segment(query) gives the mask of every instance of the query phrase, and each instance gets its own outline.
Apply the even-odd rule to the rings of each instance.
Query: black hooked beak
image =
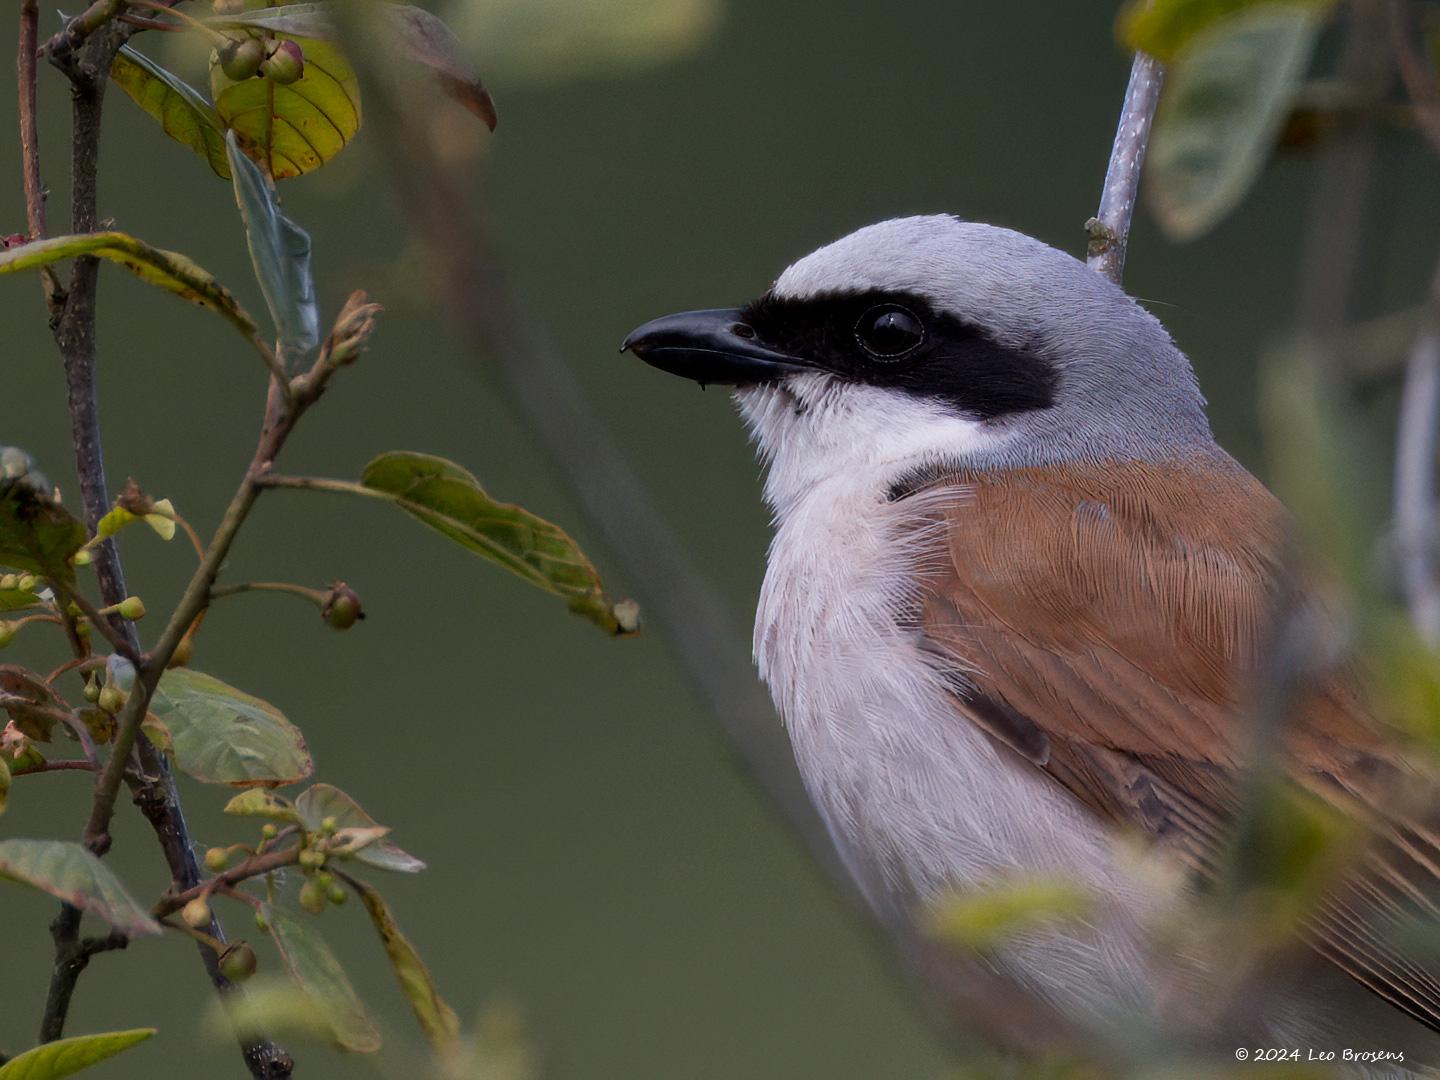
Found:
[[[737,385],[769,382],[809,367],[798,358],[768,348],[757,339],[755,331],[743,321],[740,310],[716,309],[673,314],[648,322],[631,333],[620,347],[654,367],[704,384]]]

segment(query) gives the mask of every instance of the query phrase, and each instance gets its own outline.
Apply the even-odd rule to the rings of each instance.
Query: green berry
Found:
[[[118,713],[125,703],[127,695],[116,687],[111,685],[101,688],[97,700],[97,704],[102,711],[112,714]]]
[[[311,848],[303,849],[297,859],[303,868],[311,870],[318,869],[324,865],[325,861],[324,853]]]
[[[267,823],[262,826],[261,833],[262,837],[266,840],[274,840],[278,834],[278,827],[272,823]]]
[[[348,899],[348,892],[342,887],[337,884],[332,884],[327,891],[327,895],[330,903],[338,906],[344,904]]]
[[[11,573],[9,574],[0,575],[0,590],[14,591],[18,589],[19,581],[18,575]]]
[[[365,617],[358,594],[343,581],[336,581],[332,585],[322,604],[321,614],[328,625],[337,630],[346,630]]]
[[[101,693],[101,686],[98,680],[91,679],[86,682],[83,692],[83,696],[88,703],[95,704],[98,700]]]
[[[338,831],[338,819],[334,816],[327,816],[322,820],[321,827],[322,832],[327,835],[332,836]]]
[[[205,867],[214,873],[219,873],[225,870],[229,864],[229,852],[223,847],[212,847],[206,851],[204,859]]]
[[[219,49],[218,57],[221,68],[227,77],[236,81],[244,81],[257,75],[266,55],[265,45],[261,40],[248,36],[232,39],[225,45]]]
[[[16,635],[16,628],[14,622],[0,622],[0,649],[9,645]]]
[[[258,961],[254,951],[245,941],[238,941],[226,948],[221,955],[219,964],[222,975],[234,982],[243,982],[255,973]]]
[[[193,929],[203,929],[209,926],[212,920],[212,913],[207,901],[202,895],[188,902],[181,910],[182,920]]]
[[[118,609],[119,614],[126,619],[133,621],[137,621],[146,615],[146,607],[139,596],[129,596],[119,604]]]
[[[302,887],[299,893],[299,902],[302,908],[313,914],[321,914],[329,902],[326,890],[313,880],[308,880]]]
[[[304,76],[304,51],[296,41],[286,39],[274,42],[269,54],[259,65],[259,73],[278,85],[292,85]]]
[[[16,586],[20,591],[29,592],[33,592],[39,584],[39,579],[34,575],[27,574],[19,576]]]

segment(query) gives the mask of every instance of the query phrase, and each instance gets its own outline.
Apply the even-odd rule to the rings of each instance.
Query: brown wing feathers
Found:
[[[929,647],[953,659],[956,711],[1058,781],[1097,814],[1172,843],[1202,875],[1213,866],[1237,804],[1232,785],[1245,751],[1244,697],[1263,645],[1274,601],[1286,525],[1283,510],[1263,486],[1228,460],[1190,464],[1099,464],[946,476],[926,492],[926,514],[943,516],[946,549],[931,562],[919,619]],[[1306,787],[1373,811],[1378,837],[1357,874],[1326,898],[1314,917],[1311,943],[1319,954],[1418,1020],[1440,1031],[1440,972],[1404,954],[1388,937],[1397,919],[1417,911],[1434,913],[1440,858],[1434,829],[1386,816],[1383,788],[1404,766],[1391,758],[1350,688],[1338,679],[1308,694],[1286,734],[1290,770]],[[936,499],[936,487],[955,487],[955,500]]]

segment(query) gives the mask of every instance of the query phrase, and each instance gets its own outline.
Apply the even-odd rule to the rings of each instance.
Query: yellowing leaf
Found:
[[[360,90],[353,68],[335,42],[277,34],[278,38],[296,40],[304,52],[303,77],[290,85],[280,85],[267,78],[252,78],[237,82],[227,77],[214,56],[211,63],[211,87],[215,110],[224,126],[235,132],[243,150],[275,180],[290,178],[316,170],[335,157],[358,131],[361,120]]]
[[[452,1008],[441,998],[428,969],[411,943],[403,934],[380,893],[368,884],[347,877],[347,881],[359,894],[385,949],[398,983],[410,1004],[429,1045],[442,1057],[454,1051],[459,1035],[459,1021]]]
[[[78,843],[49,840],[11,839],[0,841],[0,876],[38,888],[75,907],[95,915],[130,937],[160,934],[162,929],[129,895],[119,880],[99,859]]]
[[[94,233],[64,236],[29,242],[0,252],[0,274],[39,268],[65,259],[87,255],[106,259],[125,267],[144,281],[220,314],[263,353],[254,320],[215,278],[184,255],[152,247],[130,235],[114,230]]]
[[[60,1039],[38,1046],[19,1055],[0,1067],[0,1080],[59,1080],[107,1059],[153,1036],[157,1029],[143,1028]]]
[[[237,816],[258,816],[300,825],[301,819],[293,804],[287,799],[267,790],[255,788],[244,791],[231,799],[224,808],[224,813]]]
[[[1260,173],[1275,144],[1309,62],[1322,17],[1313,6],[1271,4],[1254,8],[1223,20],[1189,43],[1173,65],[1157,113],[1146,172],[1150,202],[1164,230],[1176,240],[1194,239],[1214,226],[1240,202]]]
[[[390,495],[398,507],[453,541],[539,587],[565,599],[573,611],[580,613],[614,634],[634,631],[634,615],[607,600],[595,569],[565,531],[520,507],[492,499],[469,472],[444,458],[412,452],[390,452],[372,460],[361,475],[364,487]]]
[[[344,1049],[360,1052],[372,1052],[381,1046],[380,1036],[334,953],[315,931],[267,904],[262,909],[287,971],[298,986],[324,1016],[338,1045]]]
[[[176,767],[200,781],[240,786],[279,786],[300,780],[311,774],[314,765],[302,734],[275,707],[203,673],[187,669],[173,669],[165,673],[153,697],[151,711],[169,729]]]
[[[110,77],[122,91],[160,124],[167,135],[186,146],[205,159],[215,173],[223,179],[230,179],[230,170],[225,151],[223,126],[213,107],[193,88],[128,45],[123,45],[112,63]]]
[[[1132,51],[1143,51],[1167,63],[1175,59],[1185,47],[1207,30],[1231,16],[1262,7],[1284,6],[1305,9],[1316,15],[1323,15],[1333,7],[1335,0],[1133,0],[1120,12],[1118,34],[1123,44]]]

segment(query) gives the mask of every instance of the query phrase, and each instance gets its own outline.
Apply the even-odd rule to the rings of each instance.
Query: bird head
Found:
[[[1204,405],[1188,361],[1159,322],[1115,285],[1065,253],[1012,230],[939,215],[893,219],[863,228],[804,257],[786,269],[766,293],[740,308],[693,311],[657,319],[635,330],[622,346],[655,367],[706,384],[734,385],[741,411],[770,467],[766,495],[775,507],[831,477],[865,475],[888,487],[915,473],[931,469],[1028,467],[1082,460],[1157,460],[1213,446]]]

